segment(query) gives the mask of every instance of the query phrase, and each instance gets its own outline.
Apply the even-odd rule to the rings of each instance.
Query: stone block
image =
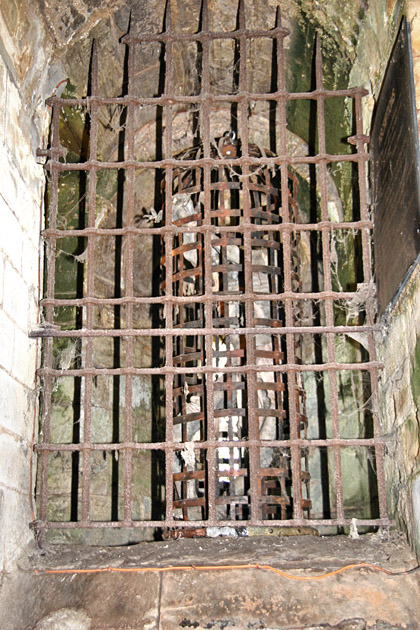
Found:
[[[2,195],[13,209],[19,214],[19,209],[27,213],[27,206],[23,200],[29,196],[31,190],[35,190],[37,201],[39,197],[39,183],[44,180],[42,166],[37,163],[35,153],[36,144],[32,146],[32,136],[37,134],[33,122],[27,114],[22,102],[18,89],[12,81],[7,80],[6,108],[5,115],[3,119],[4,153],[1,170],[9,170],[12,178],[10,182],[1,176],[2,186],[6,187],[6,192],[2,191]],[[18,195],[10,195],[10,189],[13,184]],[[16,181],[19,177],[21,179],[20,186]]]
[[[411,28],[411,39],[412,43],[413,55],[420,53],[420,5],[418,0],[407,0],[406,7],[407,13],[407,17],[410,22]]]
[[[28,331],[36,327],[38,320],[38,286],[31,284],[28,288],[28,304],[27,308],[28,320]]]
[[[18,272],[6,261],[4,273],[4,290],[3,307],[5,311],[16,323],[22,330],[27,330],[28,326],[28,287]]]
[[[13,376],[30,388],[34,387],[34,383],[36,364],[36,341],[28,338],[27,334],[16,328],[14,340],[14,348],[12,370]]]
[[[20,193],[24,193],[24,197],[18,196],[19,204],[16,210],[17,214],[25,213],[28,218],[30,218],[29,212],[38,212],[36,208],[35,211],[27,202],[31,192],[35,194],[36,200],[35,207],[39,209],[39,188],[40,182],[44,181],[44,173],[41,165],[37,163],[35,155],[36,144],[33,146],[28,140],[34,131],[31,121],[27,119],[21,105],[16,104],[16,112],[12,109],[9,113],[5,132],[6,142],[6,146],[12,158],[13,169],[17,177],[20,177],[19,187]]]
[[[3,532],[4,551],[3,564],[4,571],[11,571],[25,548],[33,539],[33,534],[28,525],[32,520],[28,492],[20,493],[10,489],[0,487],[0,489],[3,493],[3,500],[4,508],[0,514],[0,525]]]
[[[9,148],[15,156],[17,151],[19,151],[19,144],[27,147],[27,143],[22,136],[21,126],[19,124],[19,113],[22,109],[23,105],[19,92],[19,91],[14,82],[8,81],[7,102],[6,134],[6,143]]]
[[[64,629],[91,630],[91,620],[85,612],[79,609],[71,608],[62,608],[42,618],[35,627],[35,630],[53,630]]]
[[[30,94],[40,89],[39,73],[45,66],[45,48],[48,52],[48,40],[45,33],[45,27],[40,23],[38,7],[30,0],[0,0],[0,38],[4,41],[4,46],[10,59],[9,66],[17,83],[23,82]]]
[[[5,528],[4,517],[4,490],[0,487],[0,571],[4,571],[4,532]]]
[[[28,394],[28,391],[8,374],[0,369],[0,425],[8,430],[20,435],[29,441],[32,434],[32,417],[34,400],[32,394]]]
[[[415,539],[414,543],[416,548],[417,556],[420,557],[420,471],[412,485],[412,495],[413,509],[414,519]]]
[[[38,229],[34,232],[29,233],[25,231],[23,233],[22,261],[21,266],[21,274],[28,286],[38,287],[39,250],[39,244],[37,239]],[[32,240],[33,237],[36,241]]]
[[[419,105],[420,89],[420,28],[419,30],[418,36],[419,40],[419,47],[417,51],[417,55],[413,58],[413,69],[414,83],[417,100],[417,111],[419,111],[420,103]]]
[[[29,462],[30,452],[29,445],[26,441],[22,441],[7,434],[0,432],[0,484],[17,491],[21,493],[25,493],[29,491]]]
[[[2,305],[3,301],[3,289],[4,269],[4,256],[5,255],[0,252],[0,305]]]
[[[41,166],[35,162],[34,149],[27,147],[27,149],[30,153],[28,159],[28,170],[26,177],[15,171],[14,176],[18,195],[19,203],[14,203],[12,207],[23,230],[26,231],[25,242],[28,237],[34,244],[38,244],[39,240],[40,205],[43,194],[43,186],[45,179],[45,174]]]
[[[14,336],[15,327],[13,323],[3,310],[0,310],[0,366],[9,371],[11,371],[13,358]]]
[[[231,570],[212,572],[186,572],[162,576],[162,590],[159,628],[167,630],[179,627],[195,628],[199,630],[206,628],[307,628],[336,626],[348,618],[365,620],[364,628],[377,623],[377,627],[416,627],[419,612],[417,588],[416,583],[402,585],[388,576],[360,572],[356,575],[350,572],[334,578],[317,582],[300,582],[299,586],[293,581],[267,571],[249,570]],[[348,625],[354,629],[358,625]]]
[[[1,158],[0,160],[0,181],[2,181],[2,189],[0,193],[0,214],[2,218],[2,228],[0,231],[0,247],[15,267],[20,271],[22,258],[22,230],[16,217],[11,210],[9,205],[4,197],[4,193],[8,194],[14,190],[13,185],[11,190],[7,190],[8,186],[10,189],[10,182],[3,188],[4,177],[8,178],[9,174],[8,170],[3,170]]]
[[[0,56],[0,84],[3,88],[0,93],[0,143],[4,144],[5,140],[4,131],[5,124],[6,106],[6,97],[7,83],[6,85],[7,78],[6,69],[2,58]]]

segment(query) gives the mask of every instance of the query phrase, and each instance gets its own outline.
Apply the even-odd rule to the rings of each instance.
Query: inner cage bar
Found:
[[[249,105],[245,95],[247,86],[247,40],[243,33],[246,29],[244,3],[240,1],[238,18],[240,34],[239,41],[239,79],[237,87],[239,95],[243,95],[243,99],[239,102],[240,120],[241,153],[244,158],[248,158],[250,150],[249,143],[247,112]],[[258,518],[264,507],[259,505],[263,493],[258,477],[261,466],[259,449],[251,445],[249,456],[249,491],[251,507],[251,521]],[[257,408],[256,373],[251,371],[246,381],[247,395],[246,404],[248,408],[248,431],[250,440],[260,440],[260,434],[259,419],[257,415]],[[252,255],[251,244],[253,234],[248,231],[243,234],[243,259],[244,289],[247,294],[253,291]],[[243,186],[243,221],[245,225],[252,224],[251,217],[249,182],[250,174],[249,165],[244,161],[241,171]],[[257,364],[254,344],[258,338],[248,334],[245,338],[246,350],[246,363],[253,365]],[[253,303],[249,298],[245,302],[245,327],[252,326],[255,318]]]
[[[375,316],[373,300],[363,302],[357,321],[349,315],[357,293],[334,283],[334,239],[360,238],[362,258],[361,286],[372,286],[371,253],[372,222],[367,206],[367,152],[362,117],[363,89],[327,90],[324,85],[320,39],[315,52],[315,89],[310,92],[287,92],[284,41],[288,34],[277,8],[272,30],[247,30],[244,2],[239,2],[237,25],[232,32],[211,32],[207,0],[203,0],[198,33],[181,33],[174,26],[170,0],[166,6],[163,33],[124,36],[127,58],[122,97],[100,97],[98,47],[93,44],[88,97],[79,99],[52,97],[52,145],[44,154],[50,177],[45,239],[46,291],[40,303],[45,323],[30,336],[43,338],[42,364],[38,373],[42,385],[37,493],[38,515],[34,525],[42,541],[49,530],[143,528],[164,532],[202,527],[282,525],[286,526],[349,527],[354,514],[343,474],[343,457],[365,457],[371,466],[378,506],[357,515],[358,525],[368,527],[389,526],[383,466],[384,443],[378,411],[378,369],[374,340]],[[309,155],[293,156],[288,145],[287,104],[304,99],[315,103],[318,146]],[[358,214],[331,219],[328,209],[331,164],[350,164],[357,173]],[[324,109],[327,99],[348,98],[354,107],[355,135],[347,140],[354,147],[349,153],[327,154],[328,123]],[[84,261],[78,263],[84,280],[73,298],[56,295],[56,267],[61,239],[74,239],[87,251]],[[73,172],[87,188],[86,220],[70,230],[58,223],[60,175]],[[86,112],[89,144],[78,161],[67,161],[60,143],[60,110],[80,107]],[[250,90],[248,72],[250,41],[271,40],[276,74],[272,92]],[[140,50],[146,43],[160,46],[162,84],[154,97],[139,95],[136,67]],[[157,292],[138,296],[134,271],[141,238],[151,238],[158,253]],[[102,106],[121,107],[117,160],[102,159],[98,137],[98,114]],[[234,51],[231,91],[212,92],[212,44],[217,40],[231,40]],[[68,442],[54,438],[59,407],[54,391],[64,382],[78,394],[82,411],[73,415],[73,434]],[[98,182],[104,172],[118,172],[117,217],[114,226],[101,227],[97,207]],[[197,44],[198,86],[194,94],[183,94],[175,72],[177,44]],[[71,458],[71,475],[67,519],[55,515],[51,465],[66,455]],[[341,390],[350,384],[360,393],[365,429],[360,435],[343,435]],[[155,153],[138,154],[136,140],[138,113],[149,106],[155,108],[161,125]],[[140,384],[152,383],[152,425],[156,425],[150,441],[134,436],[135,417],[134,404]],[[94,436],[93,416],[99,379],[110,379],[114,407],[109,411],[112,437]],[[101,238],[114,240],[115,293],[100,295],[94,281],[100,265],[97,244]],[[143,170],[155,178],[155,219],[146,227],[136,222],[138,179]],[[255,144],[250,125],[252,103],[267,103],[276,116],[271,129],[270,148]],[[97,453],[110,471],[105,492],[111,508],[98,519],[93,507],[94,457]],[[191,108],[194,145],[175,151],[173,123],[180,107]],[[307,217],[299,202],[302,166],[308,168],[319,198]],[[98,340],[110,340],[114,360],[108,365],[98,365],[93,347]],[[316,279],[305,280],[303,253],[316,243]],[[230,127],[215,135],[212,117],[220,106],[230,108]],[[68,365],[56,364],[57,344],[74,344],[78,354]],[[153,342],[152,364],[137,364],[136,343]],[[64,307],[78,313],[74,326],[62,326],[58,313]],[[137,456],[151,475],[150,489],[136,477]],[[97,325],[97,309],[111,309],[113,325]],[[142,307],[155,314],[147,324],[137,324],[136,309]],[[150,503],[149,513],[134,510],[141,497]],[[367,340],[355,350],[350,344],[356,334]],[[337,356],[337,345],[343,338],[347,354]],[[323,485],[323,504],[316,498],[317,484]],[[319,389],[326,400],[321,409]],[[336,314],[343,307],[346,319]]]

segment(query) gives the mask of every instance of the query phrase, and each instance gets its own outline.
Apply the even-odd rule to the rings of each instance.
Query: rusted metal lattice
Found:
[[[172,296],[190,296],[192,301],[178,304],[173,323],[175,327],[192,329],[192,335],[174,337],[174,367],[221,367],[211,375],[180,373],[174,377],[174,438],[185,445],[174,476],[175,499],[173,511],[185,520],[207,518],[207,476],[203,451],[194,451],[194,442],[205,440],[209,419],[213,422],[216,440],[216,514],[219,519],[249,519],[250,466],[248,449],[235,446],[222,446],[223,442],[245,441],[250,429],[247,408],[253,396],[255,429],[259,440],[284,440],[287,432],[283,424],[289,419],[284,399],[285,386],[282,373],[266,371],[270,365],[281,365],[284,361],[280,335],[255,333],[248,338],[237,330],[245,327],[249,312],[241,298],[245,291],[245,269],[250,269],[254,296],[249,327],[278,329],[284,325],[281,302],[267,300],[267,294],[281,295],[283,288],[283,266],[280,232],[264,232],[265,225],[279,225],[281,191],[275,187],[275,178],[269,170],[252,167],[245,187],[239,169],[216,164],[220,157],[239,158],[240,146],[233,132],[228,132],[211,146],[211,157],[216,162],[210,173],[211,208],[210,217],[213,228],[231,228],[222,234],[213,231],[210,240],[211,253],[210,282],[206,283],[205,262],[206,245],[203,232],[175,234],[172,256]],[[260,508],[259,518],[285,519],[292,514],[291,499],[285,484],[290,477],[289,458],[278,448],[264,447],[257,452],[255,466],[257,491]],[[205,186],[199,168],[179,169],[174,172],[172,204],[172,223],[180,228],[203,226],[204,204],[201,198]],[[193,329],[205,327],[203,304],[194,302],[197,296],[210,298],[212,328],[234,329],[229,333],[214,334],[211,349]],[[244,194],[248,197],[250,223],[259,229],[250,233],[250,259],[244,259],[244,234],[235,230],[243,223]],[[299,438],[306,438],[307,419],[303,412],[304,391],[296,385],[295,396]],[[305,488],[301,500],[302,509],[309,516],[309,478],[307,456],[303,450],[304,470],[300,469],[299,478]],[[200,146],[183,154],[182,158],[197,161],[204,153]],[[244,374],[241,369],[251,352],[255,370]],[[264,157],[257,146],[249,144],[249,154],[258,158]],[[290,214],[296,222],[296,202],[290,193]],[[213,409],[206,409],[206,394],[212,389]],[[298,277],[296,273],[292,278],[292,289],[299,289]],[[297,178],[289,183],[296,197]],[[299,263],[297,246],[295,262]],[[223,371],[224,366],[234,371]],[[264,155],[274,156],[267,150]]]
[[[383,467],[383,443],[378,415],[378,364],[375,357],[370,240],[372,225],[367,209],[366,167],[368,156],[362,124],[362,89],[325,90],[320,47],[316,47],[316,84],[313,92],[289,93],[285,86],[284,39],[288,34],[277,13],[273,30],[246,30],[244,3],[239,3],[238,26],[233,32],[210,32],[207,2],[203,0],[200,28],[197,33],[178,32],[172,28],[170,1],[167,6],[164,32],[122,38],[128,53],[126,93],[117,99],[98,95],[98,58],[93,48],[90,96],[80,99],[51,98],[52,118],[51,148],[45,151],[50,190],[45,240],[46,276],[42,326],[32,334],[43,338],[43,357],[39,375],[42,388],[37,490],[38,517],[34,525],[42,535],[50,529],[136,528],[193,529],[223,526],[301,525],[346,527],[356,515],[361,526],[388,526]],[[75,298],[62,298],[56,292],[56,263],[60,239],[75,238],[84,244],[82,287]],[[85,224],[65,230],[57,221],[60,176],[74,171],[87,178]],[[79,162],[66,161],[60,142],[60,113],[63,108],[81,108],[89,114],[89,149]],[[154,423],[161,423],[151,440],[136,439],[133,432],[134,381],[139,377],[165,381],[154,401]],[[165,85],[158,96],[141,96],[136,90],[136,54],[150,43],[160,43],[164,52]],[[348,99],[354,120],[354,135],[348,140],[353,148],[341,154],[327,153],[326,103],[330,99]],[[145,107],[159,107],[164,121],[162,154],[153,159],[138,159],[135,148],[136,112]],[[94,391],[100,378],[110,378],[125,402],[109,412],[123,417],[108,439],[93,434]],[[96,243],[103,237],[112,238],[124,250],[123,267],[112,297],[99,295],[96,289],[97,257]],[[303,154],[290,149],[287,128],[288,106],[301,100],[312,104],[318,147]],[[124,107],[124,141],[116,162],[98,159],[98,117],[104,106]],[[275,86],[267,93],[250,92],[247,71],[250,43],[261,40],[273,41]],[[118,169],[125,210],[113,227],[100,227],[97,216],[97,185],[102,172]],[[148,235],[159,249],[156,291],[146,296],[136,293],[133,275],[136,240]],[[234,41],[237,59],[232,91],[224,93],[211,89],[211,47],[216,40]],[[365,461],[373,508],[359,517],[343,482],[343,466],[349,467],[349,452]],[[184,95],[175,83],[174,46],[196,43],[200,69],[198,93]],[[114,503],[109,517],[92,516],[93,463],[97,454],[113,458],[109,492]],[[58,379],[71,379],[79,397],[73,404],[72,435],[67,441],[55,439],[56,411],[52,402]],[[154,214],[154,226],[136,221],[135,179],[141,169],[154,174],[162,204]],[[330,212],[331,167],[351,168],[353,221]],[[70,507],[66,518],[57,518],[50,509],[56,489],[51,474],[52,461],[66,454],[72,457],[68,491]],[[138,458],[149,455],[155,470],[149,515],[133,514],[139,485],[133,481]],[[173,119],[180,106],[193,110],[199,123],[193,146],[177,153],[173,140]],[[253,141],[250,129],[251,104],[270,104],[271,151]],[[356,271],[354,286],[343,287],[338,278],[340,243],[351,243]],[[162,363],[140,368],[134,359],[134,344],[141,339],[153,339]],[[93,346],[99,338],[114,342],[114,360],[111,366],[97,366]],[[210,120],[216,108],[231,107],[231,126],[216,138]],[[56,343],[74,339],[77,343],[78,357],[58,366],[55,361]],[[350,435],[343,422],[349,398],[366,421],[360,430]],[[135,308],[162,309],[150,325],[136,325]],[[58,314],[62,308],[74,308],[78,314],[74,326],[62,326]],[[115,309],[112,327],[99,324],[97,309]],[[352,348],[337,358],[337,349],[343,338]],[[311,210],[305,214],[299,201],[306,193]]]

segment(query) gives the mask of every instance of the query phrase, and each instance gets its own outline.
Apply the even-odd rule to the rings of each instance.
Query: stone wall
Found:
[[[9,570],[20,552],[33,537],[28,525],[32,518],[30,504],[30,455],[36,400],[35,384],[36,342],[28,339],[28,331],[36,325],[37,316],[40,209],[44,179],[43,167],[36,162],[35,151],[42,141],[42,129],[46,130],[48,115],[44,100],[57,82],[57,68],[48,66],[48,44],[31,3],[4,0],[0,2],[0,212],[1,219],[0,240],[0,571]]]
[[[378,335],[378,359],[384,363],[380,381],[380,409],[385,435],[391,439],[387,447],[385,462],[388,485],[388,495],[391,515],[397,518],[399,525],[405,530],[412,545],[419,555],[420,549],[420,427],[419,421],[420,397],[420,269],[418,265],[393,310],[387,314],[381,323],[381,331]]]
[[[407,0],[407,16],[411,26],[411,35],[412,45],[413,63],[414,79],[417,101],[417,117],[419,129],[420,129],[420,0]]]
[[[392,309],[386,312],[380,323],[381,330],[378,336],[378,358],[384,365],[380,380],[380,410],[385,435],[390,438],[385,461],[390,511],[401,528],[405,530],[412,546],[420,556],[420,342],[420,270],[418,261]],[[414,73],[418,118],[420,122],[420,0],[408,0],[406,14],[411,26],[411,31]]]

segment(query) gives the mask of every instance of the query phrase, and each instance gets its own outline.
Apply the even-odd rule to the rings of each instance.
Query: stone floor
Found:
[[[394,577],[370,567],[348,569],[321,579],[297,580],[290,577],[316,577],[355,563],[370,563],[393,572],[399,572],[416,567],[417,561],[399,533],[392,533],[386,541],[378,534],[368,534],[357,539],[341,536],[332,538],[307,536],[281,538],[277,537],[187,539],[114,548],[83,548],[71,546],[52,546],[41,552],[37,549],[21,560],[19,571],[3,577],[0,595],[0,626],[2,630],[166,630],[179,628],[208,629],[304,629],[335,628],[342,630],[420,630],[420,571]],[[254,565],[267,565],[287,573],[289,578],[269,569]]]

